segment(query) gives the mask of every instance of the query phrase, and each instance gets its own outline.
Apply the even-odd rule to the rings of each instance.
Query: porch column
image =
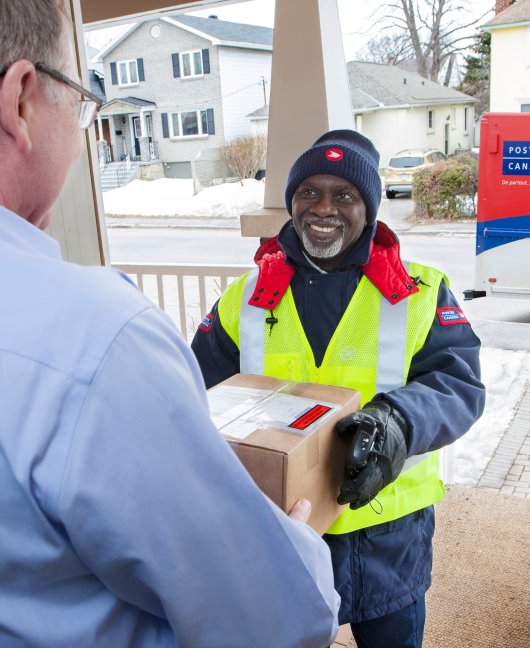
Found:
[[[97,115],[98,125],[98,133],[99,137],[98,141],[104,141],[103,130],[102,119],[100,114]]]
[[[108,264],[110,260],[105,223],[105,214],[102,197],[99,166],[97,156],[97,146],[94,126],[83,132],[83,146],[81,154],[72,167],[59,198],[54,205],[52,223],[46,231],[60,243],[64,260],[84,265],[95,265]],[[69,29],[83,85],[89,88],[89,80],[82,22],[79,4],[79,0],[63,0],[67,14],[72,19]]]
[[[107,143],[103,136],[103,132],[102,119],[99,114],[97,118],[98,122],[98,133],[99,137],[97,143],[98,152],[98,156],[100,161],[100,166],[101,166],[107,163],[106,155],[107,147]]]
[[[150,153],[149,141],[147,125],[146,114],[144,110],[140,110],[140,117],[142,136],[138,138],[140,146],[141,162],[145,163],[149,162],[151,158]]]
[[[142,134],[142,138],[148,136],[147,122],[146,117],[146,113],[144,109],[140,109],[140,118]]]
[[[275,236],[289,216],[285,208],[284,195],[288,173],[295,160],[325,132],[336,129],[354,129],[354,121],[337,4],[337,0],[276,0],[269,117],[267,167],[264,209],[241,216],[242,235],[265,238]]]

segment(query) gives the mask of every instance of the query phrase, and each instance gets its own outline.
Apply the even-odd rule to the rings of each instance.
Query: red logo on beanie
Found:
[[[341,150],[333,148],[334,149],[329,149],[326,153],[326,158],[330,161],[338,161],[343,158],[343,153]]]

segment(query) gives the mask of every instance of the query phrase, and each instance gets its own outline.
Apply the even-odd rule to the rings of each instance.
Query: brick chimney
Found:
[[[509,7],[511,3],[510,0],[496,0],[495,3],[495,15],[497,15],[504,10]]]

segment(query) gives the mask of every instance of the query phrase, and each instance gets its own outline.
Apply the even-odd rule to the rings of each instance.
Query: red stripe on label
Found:
[[[318,405],[314,406],[314,407],[299,418],[289,425],[289,427],[301,430],[305,429],[314,422],[332,409],[328,406]]]

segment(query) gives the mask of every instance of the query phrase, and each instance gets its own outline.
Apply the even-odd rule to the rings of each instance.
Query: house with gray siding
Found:
[[[98,132],[106,132],[103,122],[108,119],[113,161],[119,161],[129,153],[146,167],[146,177],[160,177],[162,173],[168,177],[191,178],[191,161],[203,150],[217,148],[235,136],[251,134],[251,128],[246,115],[268,101],[271,75],[273,29],[221,21],[214,17],[204,18],[179,14],[134,24],[109,43],[91,60],[103,64],[106,101],[99,114],[100,124]]]

